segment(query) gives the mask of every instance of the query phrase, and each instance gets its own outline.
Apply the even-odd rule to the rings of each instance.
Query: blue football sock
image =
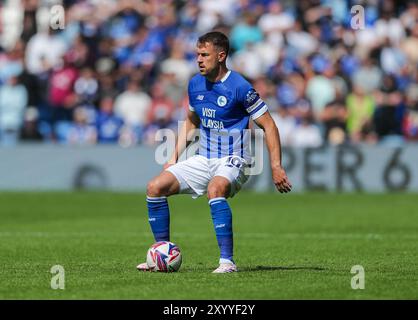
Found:
[[[220,249],[220,262],[230,261],[233,262],[233,244],[232,221],[232,213],[227,201],[222,197],[210,199],[209,203],[213,222],[217,239],[218,245]]]
[[[147,197],[147,205],[148,209],[149,221],[154,237],[156,242],[163,241],[170,241],[170,236],[169,232],[170,216],[169,209],[167,199],[166,197]]]

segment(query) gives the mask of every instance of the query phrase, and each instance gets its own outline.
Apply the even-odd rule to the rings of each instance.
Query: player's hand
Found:
[[[292,186],[287,176],[285,170],[281,167],[277,167],[279,168],[272,169],[272,175],[273,181],[277,189],[280,193],[286,193],[291,191],[292,187]]]

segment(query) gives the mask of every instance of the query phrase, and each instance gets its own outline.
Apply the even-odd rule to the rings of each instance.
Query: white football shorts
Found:
[[[191,194],[194,199],[207,193],[207,188],[209,183],[213,177],[218,176],[224,177],[230,181],[231,185],[231,189],[229,197],[233,197],[241,188],[248,179],[248,175],[244,173],[247,163],[243,158],[236,156],[228,156],[221,158],[213,158],[209,159],[200,155],[195,155],[185,160],[180,162],[166,169],[176,177],[180,185],[180,194]]]

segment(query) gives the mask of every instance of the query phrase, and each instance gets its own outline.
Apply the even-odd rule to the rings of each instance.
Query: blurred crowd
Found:
[[[218,29],[228,35],[232,44],[227,66],[245,75],[266,102],[279,128],[283,145],[313,147],[328,144],[358,143],[399,145],[418,139],[418,6],[416,1],[372,0],[357,1],[337,0],[197,0],[193,1],[143,0],[4,0],[0,6],[0,145],[13,145],[27,141],[83,145],[111,143],[127,146],[155,143],[155,134],[159,128],[177,128],[177,123],[184,119],[188,107],[187,86],[189,78],[198,71],[195,59],[196,39],[205,32]],[[364,17],[351,12],[352,6],[360,4],[364,10]],[[62,6],[62,18],[59,10],[51,12],[50,8],[57,4]]]

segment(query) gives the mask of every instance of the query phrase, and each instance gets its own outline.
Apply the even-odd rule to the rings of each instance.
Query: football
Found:
[[[151,271],[166,272],[173,272],[178,271],[181,265],[182,261],[182,257],[181,252],[178,246],[172,242],[166,241],[159,241],[161,242],[154,243],[149,249],[147,253],[147,264]]]

